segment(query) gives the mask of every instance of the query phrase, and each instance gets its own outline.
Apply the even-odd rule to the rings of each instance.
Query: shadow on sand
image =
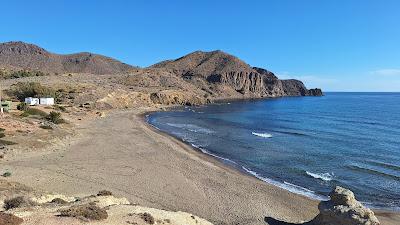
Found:
[[[313,224],[311,222],[299,223],[291,223],[283,221],[278,220],[271,217],[265,217],[264,220],[268,225],[309,225]]]

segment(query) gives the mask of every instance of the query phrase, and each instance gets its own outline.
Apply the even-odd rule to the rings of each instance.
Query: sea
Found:
[[[287,97],[257,100],[236,101],[212,104],[198,107],[182,107],[172,111],[156,112],[147,115],[147,121],[154,127],[179,139],[233,167],[266,182],[299,194],[321,200],[327,200],[330,191],[337,185],[351,189],[359,200],[370,207],[400,211],[400,93],[342,93],[329,92],[321,97]]]

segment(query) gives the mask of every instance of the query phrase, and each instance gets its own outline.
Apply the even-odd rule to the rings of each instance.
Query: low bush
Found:
[[[51,112],[50,112],[46,118],[51,122],[55,124],[65,123],[64,122],[64,121],[61,116],[61,113],[53,111]]]
[[[143,220],[147,223],[150,224],[154,224],[155,222],[155,220],[153,216],[149,213],[146,212],[140,215]]]
[[[0,128],[0,138],[6,137],[5,136],[4,131],[6,130],[2,128]]]
[[[8,171],[4,173],[1,175],[4,177],[10,177],[12,175],[10,171],[9,173]]]
[[[54,109],[57,110],[64,112],[66,112],[67,111],[65,107],[63,106],[58,105],[54,105]]]
[[[7,91],[9,95],[14,96],[18,99],[18,100],[23,101],[28,97],[51,97],[56,98],[57,96],[56,92],[54,89],[44,86],[39,83],[35,82],[18,82],[18,83],[12,86],[10,90]]]
[[[4,208],[7,210],[15,208],[30,206],[35,205],[34,203],[22,196],[20,196],[10,199],[6,199],[4,202]]]
[[[17,105],[17,109],[21,111],[24,111],[28,109],[28,107],[27,103],[23,102],[22,102]]]
[[[98,196],[112,196],[113,195],[111,191],[105,190],[101,190],[103,191],[99,191],[97,195]]]
[[[60,205],[68,203],[68,202],[63,199],[59,198],[54,198],[51,202],[51,203]]]
[[[0,139],[0,146],[5,145],[13,145],[17,144],[17,143],[10,141]]]
[[[73,206],[67,209],[61,210],[60,212],[60,216],[68,217],[83,218],[90,220],[102,220],[107,219],[108,215],[106,210],[99,207],[95,205],[90,204],[86,204],[86,205],[77,206]]]
[[[40,125],[40,128],[44,129],[48,129],[49,130],[53,129],[53,127],[49,125]]]
[[[0,77],[2,77],[5,79],[11,79],[27,77],[43,76],[48,75],[40,71],[34,71],[24,70],[21,70],[17,71],[11,71],[7,72],[5,71],[1,73],[0,72]]]
[[[29,108],[25,110],[21,115],[22,117],[33,116],[38,116],[42,118],[44,118],[48,116],[49,115],[45,112],[41,110],[34,108]]]

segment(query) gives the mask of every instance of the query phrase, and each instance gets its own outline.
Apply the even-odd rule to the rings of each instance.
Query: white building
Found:
[[[40,105],[54,105],[54,98],[40,98]]]
[[[29,105],[38,105],[39,103],[39,98],[35,98],[30,97],[26,98],[25,99],[25,103]]]

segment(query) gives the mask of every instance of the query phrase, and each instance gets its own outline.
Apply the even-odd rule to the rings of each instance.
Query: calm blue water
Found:
[[[171,112],[159,112],[150,114],[147,119],[152,125],[189,143],[233,166],[250,173],[261,179],[292,191],[323,200],[335,184],[349,188],[355,192],[357,198],[371,206],[395,209],[400,209],[400,93],[326,93],[325,97],[293,97],[263,100],[236,102],[186,108]]]

